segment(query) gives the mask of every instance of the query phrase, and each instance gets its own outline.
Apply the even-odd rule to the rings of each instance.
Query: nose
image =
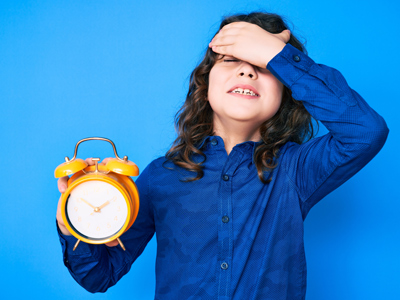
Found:
[[[258,78],[256,67],[246,62],[241,62],[240,66],[237,71],[237,76],[240,77],[247,77],[254,80]]]

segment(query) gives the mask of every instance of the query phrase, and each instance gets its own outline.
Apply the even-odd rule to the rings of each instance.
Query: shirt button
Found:
[[[227,223],[229,222],[229,217],[227,216],[223,216],[222,218],[222,222]]]
[[[228,181],[229,180],[229,176],[225,174],[225,175],[222,176],[222,178],[224,181]]]
[[[225,270],[228,269],[228,264],[225,262],[224,261],[221,265],[221,269]]]
[[[297,55],[295,55],[294,54],[293,59],[295,62],[299,62],[301,60],[299,56]]]
[[[218,142],[216,139],[213,139],[211,142],[212,145],[215,146],[219,143]]]

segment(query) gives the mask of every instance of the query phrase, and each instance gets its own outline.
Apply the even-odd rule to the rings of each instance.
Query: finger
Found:
[[[109,161],[114,158],[110,157],[107,157],[109,158],[102,159],[104,160],[100,163],[106,165],[108,161]]]
[[[224,46],[233,45],[237,39],[237,36],[231,35],[227,36],[218,37],[217,39],[216,39],[210,42],[210,47],[215,46]]]
[[[68,176],[64,176],[64,177],[59,178],[57,183],[59,192],[62,193],[64,193],[66,191],[67,187],[67,183],[69,178]]]
[[[288,43],[289,39],[290,41],[291,34],[290,30],[286,29],[287,30],[284,30],[280,33],[275,35],[278,37],[285,43]]]
[[[217,34],[225,34],[229,33],[230,35],[233,31],[234,34],[238,34],[244,31],[246,32],[248,28],[249,29],[250,29],[254,27],[259,27],[258,25],[246,22],[235,22],[226,25],[221,29],[220,30]]]
[[[62,221],[61,208],[61,196],[60,198],[57,205],[57,209],[56,218],[59,224],[60,222],[61,226],[64,226],[63,219]]]
[[[85,161],[88,165],[93,165],[96,163],[91,159],[93,158],[86,158]]]
[[[119,244],[117,240],[114,240],[108,243],[105,244],[109,247],[114,247],[118,245]]]
[[[212,49],[214,52],[219,54],[226,55],[232,55],[231,51],[230,53],[231,46],[213,46]]]
[[[239,35],[241,28],[230,28],[222,32],[217,33],[212,40],[213,41],[217,40],[219,38],[227,36],[235,36]]]
[[[223,29],[224,31],[231,28],[242,28],[252,23],[244,22],[240,21],[242,22],[233,22],[226,25],[220,30],[220,33]]]
[[[59,228],[64,235],[71,235],[71,234],[66,227],[63,221],[61,211],[61,198],[63,197],[60,197],[59,201],[58,201],[56,217],[58,225]]]
[[[229,34],[230,36],[231,34],[235,35],[241,31],[243,27],[237,27],[239,26],[233,27],[234,26],[230,27],[223,27],[216,35],[216,36],[221,35]]]

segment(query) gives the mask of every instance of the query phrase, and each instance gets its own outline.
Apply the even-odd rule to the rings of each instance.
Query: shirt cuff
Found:
[[[289,88],[301,77],[316,63],[309,57],[304,53],[299,50],[290,44],[286,44],[280,53],[279,53],[268,63],[267,68],[271,73],[287,87]]]
[[[61,231],[58,226],[57,220],[56,219],[56,224],[57,230],[62,248],[62,251],[64,255],[68,252],[68,256],[75,255],[77,256],[92,253],[91,249],[91,245],[84,242],[80,242],[74,252],[73,249],[77,241],[77,238],[71,235],[64,235]]]

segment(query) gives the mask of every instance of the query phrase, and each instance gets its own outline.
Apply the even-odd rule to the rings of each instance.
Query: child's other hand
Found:
[[[58,203],[56,217],[58,224],[59,227],[61,231],[64,235],[71,235],[71,234],[68,230],[63,221],[61,213],[61,196]],[[66,176],[58,179],[58,189],[60,193],[64,193],[65,192],[67,188],[67,183],[69,178],[70,177]],[[115,246],[119,244],[117,240],[115,240],[105,244],[110,247],[111,247]],[[84,159],[88,165],[94,165],[95,163],[91,158]],[[100,163],[105,165],[111,158],[106,158]]]
[[[285,30],[278,34],[272,34],[257,25],[245,22],[234,22],[223,27],[210,43],[209,46],[215,52],[219,54],[231,56],[244,61],[261,68],[265,68],[271,59],[279,53],[290,39],[290,30]]]

